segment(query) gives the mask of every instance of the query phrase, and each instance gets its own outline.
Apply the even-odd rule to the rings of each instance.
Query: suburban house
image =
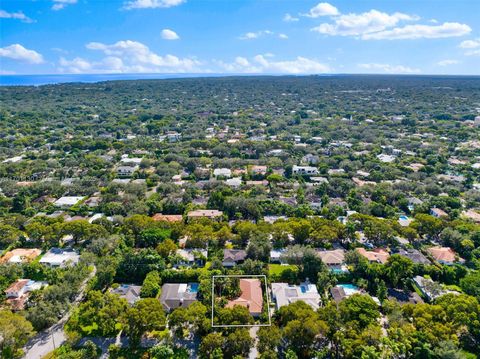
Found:
[[[434,246],[436,247],[431,247],[427,249],[427,251],[434,259],[436,261],[441,264],[450,265],[452,265],[456,263],[461,263],[465,262],[465,260],[459,257],[455,251],[454,251],[449,247],[442,247]]]
[[[245,250],[228,249],[224,249],[223,253],[224,255],[223,261],[222,264],[224,267],[233,267],[239,264],[243,263],[246,258],[247,254]]]
[[[93,196],[88,199],[84,201],[84,204],[91,208],[97,207],[100,203],[101,201],[101,197],[97,196]]]
[[[331,288],[330,287],[330,292],[332,296],[332,297],[337,304],[341,302],[344,299],[354,294],[361,293],[361,291],[357,288],[352,285],[337,285]]]
[[[143,159],[138,157],[135,157],[129,158],[128,155],[122,155],[122,157],[120,161],[123,165],[132,165],[139,166]]]
[[[187,217],[189,219],[207,218],[212,219],[217,219],[223,216],[223,212],[218,210],[195,210],[188,212]]]
[[[54,202],[54,205],[58,207],[65,208],[69,208],[77,204],[85,198],[82,196],[63,196]]]
[[[338,271],[343,271],[345,270],[344,266],[345,262],[345,250],[341,249],[336,249],[334,250],[318,250],[317,253],[320,258],[325,265],[331,270]]]
[[[47,282],[38,282],[28,279],[20,279],[13,283],[5,290],[5,294],[7,299],[7,303],[13,311],[23,310],[30,293],[35,290],[38,290],[47,285]]]
[[[388,288],[387,295],[388,299],[391,300],[396,300],[398,303],[403,304],[419,304],[424,303],[424,302],[420,296],[415,292],[413,292],[405,291],[393,288]]]
[[[268,186],[269,182],[266,180],[261,180],[257,181],[246,181],[245,183],[247,187],[256,186],[261,186],[265,187]]]
[[[439,283],[435,282],[431,279],[420,276],[415,276],[413,279],[413,283],[420,291],[425,298],[430,301],[433,300],[442,295],[446,293],[445,292]]]
[[[80,256],[78,253],[73,250],[62,249],[58,248],[52,248],[40,259],[39,263],[52,267],[65,267],[69,265],[74,265],[78,263]]]
[[[285,262],[283,255],[285,253],[285,249],[278,249],[276,250],[274,249],[270,251],[270,261],[271,263],[275,263],[284,264]]]
[[[164,309],[168,312],[180,307],[186,308],[191,304],[197,300],[198,283],[167,283],[162,286],[160,301]]]
[[[255,165],[251,167],[251,171],[253,175],[260,175],[264,176],[267,172],[267,166],[259,165]]]
[[[319,156],[311,154],[308,154],[302,157],[302,163],[305,163],[311,165],[316,165],[318,164],[320,160]]]
[[[472,209],[468,210],[461,213],[461,217],[471,220],[477,223],[480,223],[480,212]]]
[[[131,305],[132,305],[136,302],[141,299],[140,296],[141,286],[130,284],[122,284],[116,288],[112,289],[111,288],[111,292],[118,295],[122,298],[123,298]]]
[[[396,157],[392,155],[384,154],[380,154],[376,156],[380,161],[386,163],[390,163],[394,161],[395,161]]]
[[[435,208],[435,207],[430,209],[430,214],[435,217],[438,218],[448,217],[448,214],[446,212],[439,208]]]
[[[300,166],[294,165],[292,168],[292,172],[293,174],[304,175],[316,175],[320,173],[316,167],[306,166]]]
[[[242,184],[242,179],[239,177],[233,177],[235,178],[230,178],[226,180],[225,179],[225,184],[229,186],[230,187],[239,188]]]
[[[167,138],[169,142],[176,142],[180,140],[181,138],[181,134],[177,132],[173,131],[170,131],[166,133],[166,138]]]
[[[407,198],[408,202],[408,209],[411,211],[413,211],[416,206],[423,204],[423,201],[415,197],[409,197]]]
[[[383,264],[385,264],[390,256],[389,253],[384,250],[380,248],[373,249],[372,251],[367,251],[366,249],[362,248],[356,248],[356,251],[371,262],[375,262]]]
[[[133,166],[129,165],[124,165],[122,166],[118,166],[117,169],[117,175],[121,177],[129,177],[133,175],[133,173],[139,169],[139,166],[137,165]]]
[[[239,282],[241,293],[241,295],[237,298],[228,302],[226,305],[227,308],[232,308],[236,305],[247,307],[249,311],[252,316],[257,317],[261,314],[263,306],[263,295],[260,279],[241,278]]]
[[[287,283],[272,283],[272,297],[275,301],[277,310],[281,307],[297,301],[302,301],[306,303],[310,306],[315,310],[319,309],[320,297],[317,288],[314,284],[306,283],[302,283],[299,285],[291,285]]]
[[[215,170],[214,168],[213,175],[216,177],[223,177],[230,178],[232,174],[232,172],[230,169],[224,168],[216,168]]]
[[[8,252],[0,259],[0,263],[22,263],[29,262],[33,260],[41,254],[41,249],[28,249],[18,248],[12,250]]]
[[[178,259],[174,265],[175,268],[182,267],[190,267],[194,266],[203,267],[208,256],[207,250],[203,249],[177,249],[176,256]]]
[[[401,249],[395,254],[398,254],[402,256],[410,259],[413,263],[426,265],[431,263],[429,259],[422,253],[419,250],[415,249]]]
[[[165,215],[161,213],[157,213],[153,215],[152,218],[155,221],[164,221],[172,223],[175,222],[182,222],[183,220],[183,216],[181,215]]]

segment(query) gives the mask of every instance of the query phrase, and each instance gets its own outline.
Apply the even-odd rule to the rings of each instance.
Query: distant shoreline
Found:
[[[145,74],[142,73],[138,74],[60,74],[30,75],[0,75],[0,87],[15,86],[36,86],[60,84],[75,83],[93,83],[109,81],[172,79],[203,78],[222,77],[259,77],[282,76],[302,77],[307,76],[333,77],[364,76],[373,76],[390,77],[394,76],[403,77],[425,77],[448,78],[466,78],[479,79],[480,75],[422,75],[416,74],[412,75],[404,74],[297,74],[299,75],[291,74],[224,74],[202,73],[152,74]]]

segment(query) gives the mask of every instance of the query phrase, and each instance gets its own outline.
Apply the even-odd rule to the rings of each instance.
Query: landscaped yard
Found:
[[[269,272],[269,276],[271,280],[283,278],[287,273],[286,272],[290,271],[290,273],[297,273],[299,268],[295,265],[291,265],[273,264],[269,264],[268,268]]]

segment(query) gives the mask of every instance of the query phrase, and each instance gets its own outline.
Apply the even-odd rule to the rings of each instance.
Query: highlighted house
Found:
[[[260,279],[248,279],[242,278],[239,282],[241,293],[241,295],[237,298],[228,302],[226,306],[228,308],[232,308],[236,305],[247,307],[249,311],[252,316],[257,317],[261,314],[263,306],[263,296]]]

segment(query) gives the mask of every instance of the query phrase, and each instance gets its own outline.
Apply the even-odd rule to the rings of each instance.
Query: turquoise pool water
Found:
[[[408,217],[404,215],[403,215],[399,217],[399,219],[404,220],[408,220]]]
[[[197,293],[198,291],[199,283],[190,283],[188,289],[189,292],[193,293]]]
[[[359,290],[359,289],[356,285],[352,284],[340,284],[337,286],[343,287],[345,289],[355,290]]]

